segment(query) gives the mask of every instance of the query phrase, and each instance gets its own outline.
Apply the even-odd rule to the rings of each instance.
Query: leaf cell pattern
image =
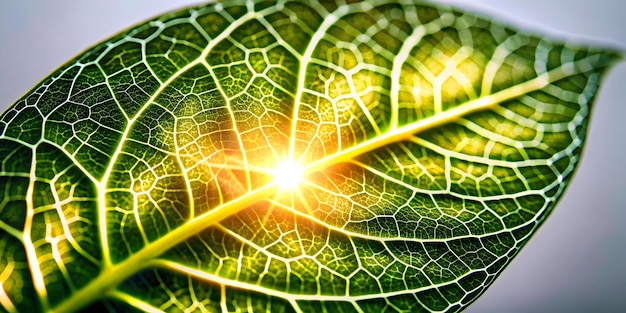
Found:
[[[618,53],[566,44],[516,30],[484,18],[446,7],[409,1],[280,1],[224,1],[170,13],[135,27],[92,48],[57,71],[8,109],[0,119],[0,306],[5,312],[63,311],[89,310],[171,312],[398,312],[459,311],[475,300],[506,266],[551,211],[571,177],[580,157],[592,102],[603,71],[619,58]]]

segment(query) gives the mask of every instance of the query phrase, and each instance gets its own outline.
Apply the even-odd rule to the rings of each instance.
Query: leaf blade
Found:
[[[439,308],[436,306],[432,306],[431,308],[431,304],[434,305],[436,304],[439,305],[441,301],[445,301],[447,300],[442,300],[435,295],[434,294],[426,293],[423,295],[421,295],[425,298],[431,298],[435,299],[433,297],[437,298],[437,300],[434,300],[430,299],[433,301],[426,303],[428,304],[423,304],[427,307],[431,309],[435,309]],[[129,252],[129,255],[136,252],[137,251],[142,250],[141,245],[138,245],[140,246],[127,248]],[[387,254],[389,249],[390,248],[384,248],[378,247],[377,249],[380,253],[381,251],[383,252],[387,251]],[[144,230],[140,230],[138,233],[138,235],[142,236],[146,236],[146,231]],[[135,151],[133,152],[128,152],[128,154],[134,153],[138,150],[140,150],[140,148],[133,148],[128,151]],[[149,242],[153,240],[155,240],[151,238],[143,238],[144,242]],[[156,100],[157,100],[157,96],[156,94],[152,96],[151,99]],[[130,172],[130,169],[125,169],[121,171],[119,172]],[[190,70],[192,66],[188,66],[183,69],[185,70]],[[122,256],[117,258],[120,260],[124,260],[125,256],[124,255]],[[302,269],[303,271],[306,266],[305,266],[301,264],[298,264],[298,266],[302,266]],[[143,141],[144,143],[146,143],[150,144],[150,143],[147,138],[146,140]],[[304,224],[304,222],[299,222],[295,224],[297,225],[301,225],[301,223]],[[127,132],[131,132],[130,131],[131,127],[127,128]],[[158,119],[159,123],[160,122],[164,120],[161,118]],[[365,119],[370,120],[371,120],[371,116],[370,116]],[[333,162],[329,162],[329,165],[333,163],[338,163],[335,161]],[[127,181],[130,179],[123,179],[120,181]],[[182,163],[179,157],[178,162],[178,163]],[[145,127],[145,129],[151,129],[151,127]],[[372,149],[373,151],[372,147],[368,146],[368,149]],[[101,202],[102,207],[104,207],[102,200]],[[357,247],[353,247],[354,250],[358,249]],[[247,167],[248,162],[244,162],[246,165]],[[141,226],[142,223],[136,223]],[[328,192],[327,193],[331,194],[334,192]],[[363,277],[367,277],[367,274],[362,274],[366,276]],[[146,113],[148,108],[146,105]],[[154,146],[158,146],[157,144],[153,144]],[[169,149],[164,149],[162,150],[166,151]],[[291,202],[295,202],[292,198]],[[159,237],[157,234],[157,236],[153,238],[157,238]],[[122,237],[122,240],[119,241],[123,242],[124,241]],[[314,281],[312,280],[308,280],[308,282]],[[138,114],[137,114],[138,117],[142,115]],[[273,144],[269,142],[268,142],[269,145]],[[353,305],[356,305],[356,302],[354,302]],[[177,198],[174,196],[172,196],[172,198]],[[158,230],[156,230],[154,231],[158,233]],[[138,142],[143,142],[142,141],[140,141],[138,139]],[[288,204],[287,206],[291,206],[292,205]],[[351,240],[348,240],[346,241],[351,242]],[[451,162],[451,160],[450,160],[446,162]],[[328,171],[331,173],[332,175],[332,171]],[[105,238],[108,236],[102,236]],[[245,237],[241,237],[242,240]],[[366,252],[360,252],[362,254]],[[164,89],[162,90],[165,90],[165,87],[163,87]],[[141,134],[141,132],[139,132],[137,133]],[[275,150],[271,149],[269,149],[273,151]],[[366,149],[365,151],[370,151]],[[101,220],[104,220],[102,217]],[[148,102],[152,102],[154,101],[150,101]],[[144,158],[146,157],[144,154]],[[182,212],[178,212],[179,214]],[[260,214],[259,212],[259,216],[260,218]],[[276,252],[274,253],[278,253],[280,252]],[[231,274],[227,274],[225,275],[229,275]],[[418,290],[420,289],[416,289],[414,290]],[[359,291],[355,291],[353,292],[357,292]],[[334,305],[338,305],[340,304],[336,304]],[[289,200],[287,200],[288,202],[289,203]],[[379,288],[383,289],[382,287]],[[367,298],[366,296],[364,299]],[[226,94],[225,91],[224,94]],[[234,94],[232,95],[237,95],[235,94]],[[144,113],[142,112],[141,112],[139,113]],[[129,124],[134,124],[132,123],[131,123]],[[165,127],[163,128],[168,128],[166,127]],[[417,138],[415,139],[420,139],[418,138]],[[340,145],[339,145],[337,146],[342,146]],[[121,151],[122,150],[117,150],[120,151]],[[172,161],[173,162],[175,163],[176,162]],[[450,180],[450,178],[447,179]],[[331,179],[330,179],[328,180],[333,180]],[[124,188],[129,188],[127,187],[126,187]],[[149,246],[149,244],[146,245]],[[357,275],[362,275],[360,274],[359,274]],[[304,282],[301,283],[304,284]],[[306,292],[311,292],[309,291],[308,291]],[[246,150],[245,148],[244,151]],[[121,156],[121,152],[120,153]]]

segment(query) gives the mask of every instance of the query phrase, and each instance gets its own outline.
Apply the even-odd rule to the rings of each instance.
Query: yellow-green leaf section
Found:
[[[0,117],[0,307],[7,312],[137,311],[160,312],[393,312],[460,311],[476,299],[504,268],[552,210],[571,177],[580,157],[592,102],[604,70],[620,58],[616,52],[566,44],[515,30],[476,15],[416,1],[285,1],[224,1],[170,13],[135,27],[88,50],[51,75],[13,105]]]

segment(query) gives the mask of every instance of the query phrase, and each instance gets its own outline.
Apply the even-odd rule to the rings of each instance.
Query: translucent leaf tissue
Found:
[[[221,1],[169,13],[131,28],[89,49],[44,79],[0,116],[0,310],[8,312],[142,311],[169,312],[459,312],[468,306],[490,285],[551,212],[574,174],[583,146],[592,104],[605,70],[622,58],[617,51],[569,44],[517,30],[491,20],[445,6],[417,1],[283,1]]]

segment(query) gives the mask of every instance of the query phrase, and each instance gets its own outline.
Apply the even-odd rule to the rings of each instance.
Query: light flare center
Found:
[[[304,169],[301,165],[296,163],[292,161],[286,161],[279,165],[273,172],[274,180],[277,184],[281,190],[291,190],[297,188],[298,184],[303,180],[304,173]]]

